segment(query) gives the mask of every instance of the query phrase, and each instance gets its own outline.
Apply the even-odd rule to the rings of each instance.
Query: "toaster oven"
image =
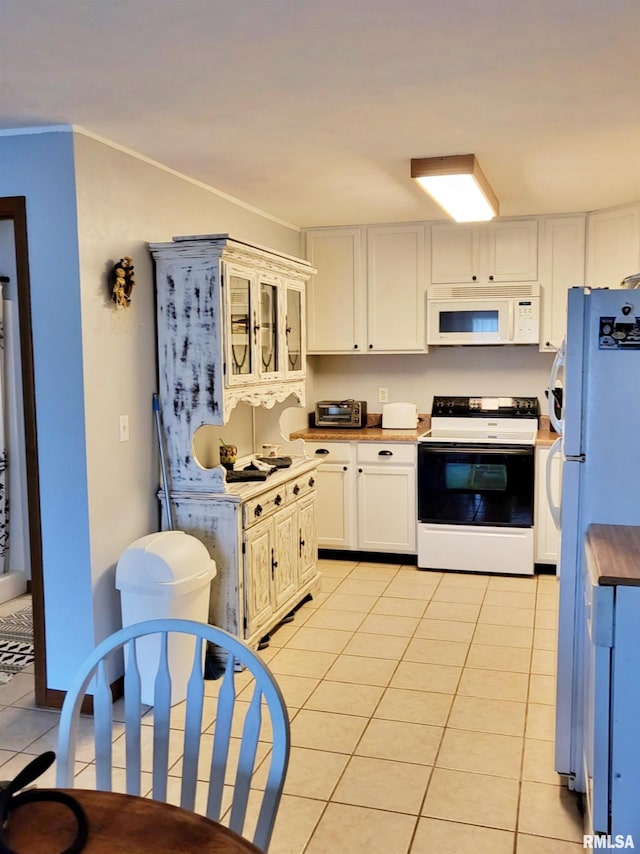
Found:
[[[361,428],[366,427],[367,419],[367,402],[350,399],[340,401],[334,400],[319,401],[315,404],[314,427],[331,428]]]

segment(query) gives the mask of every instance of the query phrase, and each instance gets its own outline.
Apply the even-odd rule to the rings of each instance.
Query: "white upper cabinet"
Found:
[[[640,203],[591,213],[587,216],[587,250],[586,283],[592,287],[618,287],[623,278],[640,270]]]
[[[368,299],[367,324],[367,349],[376,352],[425,352],[425,229],[423,224],[410,225],[374,227],[367,228],[367,295]]]
[[[308,353],[375,353],[426,352],[424,329],[426,279],[425,246],[425,227],[423,223],[349,228],[311,229],[306,232],[307,257],[317,272],[311,279],[308,290]]]
[[[536,281],[538,277],[538,219],[512,219],[480,224],[434,223],[431,227],[431,283],[438,284],[475,283]]]
[[[365,350],[366,324],[366,294],[364,242],[364,232],[360,227],[310,230],[306,234],[306,253],[308,259],[317,272],[310,279],[307,292],[308,306],[307,339],[309,352],[356,352]]]
[[[566,332],[567,304],[567,291],[570,287],[584,285],[585,251],[585,228],[586,214],[547,216],[541,222],[540,278],[542,293],[542,304],[540,342],[540,351],[556,350],[561,344]]]

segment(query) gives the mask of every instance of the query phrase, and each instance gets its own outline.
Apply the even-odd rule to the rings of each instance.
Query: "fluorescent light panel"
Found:
[[[499,214],[499,202],[478,164],[474,154],[442,157],[415,159],[411,161],[411,176],[444,210],[458,222],[487,221]]]

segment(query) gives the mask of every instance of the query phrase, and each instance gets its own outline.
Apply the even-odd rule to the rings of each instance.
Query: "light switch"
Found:
[[[129,419],[128,415],[121,415],[119,418],[119,436],[120,442],[128,442],[130,437],[129,432]]]

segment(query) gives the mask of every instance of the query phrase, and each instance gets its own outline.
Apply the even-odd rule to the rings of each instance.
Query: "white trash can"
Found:
[[[216,566],[204,544],[195,537],[180,531],[165,531],[144,536],[136,540],[122,554],[116,567],[116,588],[121,591],[121,607],[123,627],[142,621],[167,618],[188,619],[208,623],[211,580],[216,576]],[[172,705],[183,700],[186,695],[186,688],[193,662],[194,640],[189,636],[173,635],[169,642],[169,667],[172,683]],[[153,706],[153,689],[160,651],[160,638],[151,636],[137,641],[137,655],[142,687],[142,702]]]

